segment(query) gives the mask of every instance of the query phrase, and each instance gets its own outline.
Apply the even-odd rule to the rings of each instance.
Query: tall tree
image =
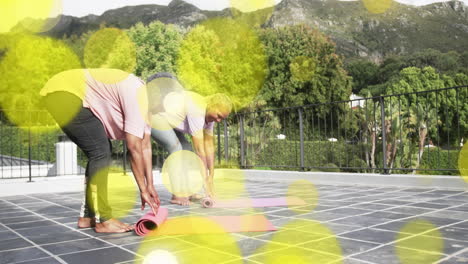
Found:
[[[322,33],[305,25],[298,25],[272,29],[264,29],[261,34],[261,38],[266,48],[268,58],[269,74],[260,95],[272,106],[279,107],[286,107],[298,105],[314,104],[335,101],[348,100],[351,93],[351,81],[343,67],[342,58],[335,53],[335,45]],[[322,115],[329,110],[323,109]]]
[[[139,23],[128,30],[127,33],[134,43],[136,47],[137,65],[135,70],[135,74],[146,79],[149,76],[157,72],[176,72],[176,63],[178,51],[183,37],[183,33],[181,29],[174,25],[166,25],[158,21],[145,26],[143,23]]]

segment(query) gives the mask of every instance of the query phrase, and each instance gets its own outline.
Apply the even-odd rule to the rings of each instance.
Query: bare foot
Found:
[[[96,223],[95,231],[98,233],[122,233],[131,231],[135,228],[132,224],[131,226],[124,223],[116,219],[111,219],[102,223]]]
[[[170,203],[175,204],[181,205],[184,206],[189,206],[190,204],[190,202],[188,198],[186,197],[179,197],[173,196],[170,202]]]
[[[95,218],[85,217],[80,217],[78,220],[78,225],[77,223],[78,228],[87,228],[94,227],[96,223],[95,220]]]

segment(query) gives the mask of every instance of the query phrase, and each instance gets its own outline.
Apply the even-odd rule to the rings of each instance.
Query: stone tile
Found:
[[[16,250],[2,251],[0,254],[1,256],[0,260],[0,264],[14,263],[19,262],[32,260],[42,258],[50,257],[48,254],[41,250],[35,247],[34,247],[29,248]]]
[[[379,244],[354,240],[340,237],[332,237],[321,240],[312,242],[300,245],[299,247],[301,247],[318,251],[329,254],[332,254],[340,256],[347,256],[366,251],[379,246]]]
[[[294,230],[283,230],[281,231],[257,236],[254,238],[267,241],[271,241],[275,243],[278,243],[289,246],[301,244],[316,240],[325,238],[331,236],[332,234],[307,233]]]
[[[124,245],[123,247],[136,253],[137,253],[139,249],[143,247],[149,250],[165,250],[171,252],[176,252],[186,250],[194,246],[183,240],[174,238],[166,237],[162,237],[158,238],[156,237],[152,240],[148,238],[140,242]]]
[[[372,211],[375,210],[383,210],[388,209],[394,207],[393,205],[380,204],[376,203],[363,203],[365,204],[360,204],[352,205],[351,208],[363,209]]]
[[[7,239],[3,238],[0,232],[0,238],[1,236],[0,243],[0,251],[2,251],[16,249],[34,246],[31,243],[19,237]],[[1,256],[1,252],[0,254]]]
[[[76,253],[61,255],[60,258],[70,264],[94,263],[107,264],[112,264],[118,262],[129,261],[135,259],[135,255],[119,248],[111,247],[112,248],[96,249],[98,250],[87,251]]]
[[[418,207],[432,209],[441,209],[450,207],[450,205],[442,204],[438,204],[426,202],[424,203],[414,203],[410,205],[413,207]]]
[[[311,213],[302,215],[294,216],[293,218],[309,220],[312,220],[325,222],[347,217],[347,215],[335,213],[327,212],[315,212]]]
[[[348,238],[358,240],[376,243],[381,244],[385,244],[394,241],[396,237],[397,233],[393,232],[386,231],[374,229],[361,229],[363,230],[354,231],[340,235],[340,237]]]
[[[235,255],[214,251],[207,248],[199,247],[197,248],[187,248],[186,250],[180,251],[174,253],[170,252],[176,257],[178,263],[223,263],[232,261],[240,257]]]
[[[438,236],[434,236],[435,232],[430,232],[429,235],[420,235],[409,237],[406,239],[395,242],[395,245],[399,247],[403,247],[418,250],[433,251],[434,245],[440,244],[444,246],[441,249],[443,254],[447,255],[451,255],[464,249],[468,248],[468,241],[461,241],[453,240],[443,236],[444,235]]]
[[[41,220],[39,221],[23,223],[14,223],[6,224],[6,226],[15,230],[20,230],[20,229],[36,227],[41,227],[57,225],[55,222],[48,220]]]
[[[0,214],[0,223],[2,220],[6,220],[10,218],[15,218],[24,217],[33,216],[33,214],[25,211],[16,211],[12,212],[4,213]]]
[[[403,263],[433,263],[445,257],[443,254],[432,254],[428,252],[419,251],[408,249],[398,248],[398,251],[394,246],[390,245],[352,256],[356,259],[367,261],[375,263],[396,264]]]
[[[279,249],[286,248],[287,246],[279,244],[266,241],[264,241],[252,238],[245,238],[247,239],[240,240],[237,242],[240,249],[243,257],[248,257],[253,254],[257,254],[265,252],[266,250]]]
[[[303,248],[295,247],[288,247],[288,248],[267,252],[260,254],[254,255],[247,259],[263,263],[273,263],[276,261],[281,260],[281,263],[329,263],[337,261],[341,259],[341,257],[328,254],[324,254],[317,251],[308,250]]]
[[[87,250],[97,249],[111,246],[110,244],[94,239],[91,238],[87,239],[63,242],[40,246],[55,255],[67,254]]]
[[[32,222],[44,220],[44,218],[37,216],[33,215],[29,215],[27,216],[15,217],[2,219],[1,218],[0,223],[6,224],[19,223],[28,222]]]
[[[375,217],[370,217],[366,215],[362,215],[364,216],[355,216],[349,217],[342,219],[331,221],[331,223],[335,223],[349,225],[356,225],[362,227],[370,227],[372,226],[381,224],[389,221],[388,219],[384,219]]]
[[[372,212],[373,211],[368,210],[351,208],[340,208],[336,209],[327,211],[327,213],[333,213],[340,214],[346,216],[353,216],[360,215]]]
[[[52,257],[48,257],[50,258],[46,258],[36,259],[24,262],[21,262],[21,264],[56,264],[63,263]]]
[[[13,232],[8,230],[4,231],[1,231],[0,234],[0,238],[2,238],[2,240],[6,240],[11,239],[18,238],[19,236]]]

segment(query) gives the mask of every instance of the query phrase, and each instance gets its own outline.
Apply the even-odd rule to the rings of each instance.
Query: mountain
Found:
[[[349,2],[333,0],[284,0],[275,6],[273,13],[263,26],[274,27],[304,23],[316,28],[328,35],[337,45],[337,51],[348,58],[357,56],[366,57],[376,62],[381,61],[384,56],[391,54],[406,54],[429,48],[437,49],[444,52],[452,50],[464,52],[468,46],[468,8],[463,2],[457,1],[446,2],[417,7],[393,2],[391,7],[383,14],[371,14],[360,1]],[[232,12],[228,9],[220,11],[211,11],[201,10],[195,6],[180,0],[173,0],[168,6],[152,5],[128,6],[107,11],[100,16],[90,15],[80,18],[63,15],[56,27],[44,34],[59,38],[98,29],[101,24],[122,28],[128,28],[139,22],[146,24],[156,20],[185,27],[192,26],[207,19],[215,17],[230,17]]]

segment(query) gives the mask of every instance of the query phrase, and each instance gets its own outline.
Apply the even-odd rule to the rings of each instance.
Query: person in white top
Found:
[[[153,98],[149,103],[149,110],[152,114],[151,123],[152,126],[151,133],[152,138],[160,144],[171,154],[180,150],[187,150],[192,151],[191,145],[186,139],[184,134],[190,134],[195,152],[200,158],[205,166],[205,191],[208,196],[213,196],[214,158],[214,141],[213,130],[215,122],[220,122],[228,117],[232,110],[233,105],[229,97],[220,93],[204,97],[196,93],[184,90],[177,80],[172,74],[166,73],[159,73],[149,77],[147,81],[149,98]],[[171,203],[182,205],[190,205],[190,198],[196,197],[178,197],[173,194]]]

